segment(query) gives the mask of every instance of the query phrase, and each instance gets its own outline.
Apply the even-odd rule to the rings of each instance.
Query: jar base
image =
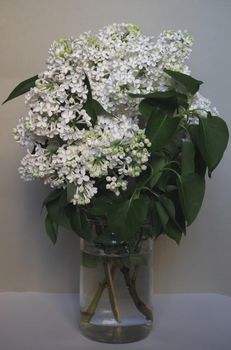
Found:
[[[147,337],[152,329],[152,323],[148,324],[137,325],[129,326],[109,326],[97,325],[86,323],[80,323],[80,329],[86,337],[96,341],[101,342],[115,344],[129,343],[138,341],[143,339]]]

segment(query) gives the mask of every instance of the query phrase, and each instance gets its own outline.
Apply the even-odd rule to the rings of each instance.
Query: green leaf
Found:
[[[174,90],[170,91],[166,91],[164,92],[158,91],[156,91],[152,93],[144,94],[128,94],[132,97],[136,97],[144,98],[145,103],[141,101],[139,106],[140,112],[145,111],[145,108],[148,108],[147,105],[159,106],[163,108],[166,107],[175,109],[180,106],[183,106],[184,108],[188,108],[188,103],[187,96],[178,92]]]
[[[35,83],[38,78],[38,75],[36,75],[32,77],[23,81],[24,82],[19,83],[2,104],[5,104],[6,102],[11,100],[27,92],[36,85],[35,84]]]
[[[148,183],[148,187],[149,185],[152,189],[154,187],[160,178],[162,174],[162,170],[163,170],[167,163],[167,160],[164,158],[154,158],[152,166],[152,177],[150,179]]]
[[[179,193],[179,197],[181,206],[188,225],[192,223],[196,217],[201,207],[204,196],[205,188],[205,183],[204,179],[197,174],[191,174],[184,176],[178,176],[177,181],[177,185]]]
[[[174,79],[177,82],[184,87],[187,91],[188,92],[193,95],[199,90],[201,84],[203,84],[203,82],[195,79],[188,75],[184,74],[180,72],[164,69],[164,72]]]
[[[149,204],[149,198],[145,195],[140,195],[137,199],[133,200],[133,199],[129,200],[121,201],[113,203],[108,213],[108,224],[111,230],[115,233],[123,240],[128,240],[138,231],[140,227],[144,222],[146,218]]]
[[[164,117],[160,116],[156,117],[150,117],[146,127],[146,134],[147,138],[151,141],[152,144],[150,148],[152,152],[156,151],[160,149],[168,143],[171,139],[176,131],[181,119],[180,117],[176,117],[172,118],[166,116]]]
[[[195,172],[201,176],[202,177],[204,177],[205,176],[207,167],[205,162],[200,152],[196,146],[195,153]]]
[[[84,82],[87,87],[88,91],[87,95],[87,99],[83,106],[87,113],[91,118],[92,124],[95,125],[97,118],[97,114],[95,110],[93,102],[92,93],[90,82],[86,74],[85,73],[85,77]]]
[[[94,99],[92,100],[93,104],[93,108],[97,116],[103,116],[114,117],[114,115],[113,114],[106,111],[103,107],[97,100]]]
[[[199,125],[190,125],[188,129],[190,134],[191,139],[194,145],[195,151],[195,159],[194,157],[195,165],[195,172],[201,176],[204,177],[206,173],[207,166],[203,158],[197,145],[197,136],[199,132]]]
[[[107,197],[106,196],[102,196],[100,197],[96,197],[93,201],[92,207],[87,210],[88,214],[95,216],[106,216],[111,204],[111,200]]]
[[[189,140],[182,139],[182,145],[181,164],[181,174],[183,175],[187,175],[195,172],[195,164],[194,160],[195,154],[195,149],[193,143]]]
[[[54,189],[56,190],[52,190],[47,196],[43,202],[43,206],[47,206],[45,205],[48,204],[48,203],[53,201],[54,200],[55,200],[60,197],[63,191],[63,189]]]
[[[71,227],[68,216],[68,209],[67,204],[66,191],[63,191],[60,197],[46,204],[46,207],[49,215],[52,221],[56,222],[57,224],[62,226],[68,229],[71,229]]]
[[[185,131],[181,129],[178,128],[176,132],[167,144],[163,147],[162,151],[166,157],[170,160],[174,159],[179,153],[182,145],[182,138],[184,137],[185,133]]]
[[[173,201],[167,197],[163,195],[161,196],[160,197],[160,201],[162,205],[165,209],[170,218],[175,219],[175,207]]]
[[[176,190],[178,188],[174,185],[166,185],[165,192],[171,192]]]
[[[87,101],[85,102],[83,107],[91,118],[92,123],[94,126],[97,120],[97,116],[102,115],[107,116],[114,117],[113,114],[107,112],[99,102],[92,98],[92,91],[91,87],[90,82],[86,74],[85,75],[84,83],[86,84],[88,91],[87,97]]]
[[[86,73],[85,75],[84,84],[86,85],[88,90],[87,99],[92,100],[92,91],[90,82],[88,77]]]
[[[175,97],[179,94],[176,91],[172,90],[170,91],[157,91],[145,94],[134,94],[130,93],[129,95],[132,97],[137,98],[147,98],[159,100],[168,100],[174,98],[175,101]]]
[[[149,236],[152,237],[157,237],[162,233],[161,228],[162,230],[162,225],[157,212],[156,205],[155,206],[156,201],[152,199],[151,202],[151,204],[149,206],[149,211],[148,216],[150,219],[150,225],[148,225],[147,230]]]
[[[165,116],[172,116],[174,113],[176,107],[168,104],[165,104],[161,101],[153,99],[148,98],[143,100],[142,100],[139,105],[139,110],[141,114],[142,115],[146,117],[151,117],[160,116],[164,117]]]
[[[97,267],[98,261],[98,257],[95,255],[93,255],[83,251],[81,251],[81,265],[87,268],[93,268]]]
[[[133,98],[146,98],[167,99],[173,96],[174,96],[175,92],[173,91],[166,91],[164,92],[160,91],[157,91],[153,92],[145,94],[139,94],[129,93],[129,96]]]
[[[144,189],[145,186],[148,186],[149,188],[153,188],[159,180],[163,173],[162,171],[167,163],[167,161],[165,158],[161,158],[157,156],[156,156],[152,158],[154,159],[150,165],[151,169],[151,174],[145,173],[147,174],[142,175],[138,181],[136,182],[136,186],[138,197],[140,192],[140,191]]]
[[[178,206],[177,208],[177,205],[179,200],[177,197],[177,203],[175,204],[173,200],[162,195],[160,198],[160,201],[162,205],[166,211],[169,216],[169,219],[165,227],[165,233],[171,238],[175,240],[178,245],[179,243],[183,232],[185,232],[185,220],[183,216],[182,217],[182,212]]]
[[[216,168],[223,156],[225,150],[227,146],[229,137],[229,132],[226,124],[224,120],[219,117],[208,114],[207,118],[200,118],[199,122],[199,126],[189,128],[190,133],[200,152],[208,168],[210,175],[215,168]]]
[[[175,207],[176,213],[174,223],[176,224],[180,231],[186,235],[186,220],[184,214],[180,205],[179,200],[176,204],[175,202]]]
[[[155,105],[153,106],[151,98],[149,101],[149,99],[146,99],[142,100],[139,104],[139,110],[141,115],[146,117],[150,117],[152,113],[154,108],[156,107]],[[161,112],[159,113],[162,113],[161,108],[160,110]]]
[[[156,202],[156,208],[159,218],[164,229],[165,229],[167,223],[169,219],[169,216],[165,209],[160,202]]]
[[[82,238],[86,240],[90,240],[91,238],[91,228],[86,215],[83,211],[83,210],[76,206],[73,206],[69,208],[68,212],[67,216],[68,215],[70,223],[72,230],[76,233]]]
[[[172,213],[166,205],[166,204],[163,200],[164,195],[161,196],[160,199],[162,203],[165,207],[172,221],[174,221],[174,222],[181,232],[186,233],[185,217],[180,204],[179,193],[177,186],[175,186],[175,190],[167,193],[166,197],[172,201],[174,208],[174,214],[176,215],[172,215]],[[176,178],[174,178],[174,183],[176,180]]]
[[[45,220],[45,224],[46,232],[49,237],[53,243],[54,244],[56,243],[57,239],[58,226],[56,222],[52,221],[52,220],[48,213]]]
[[[160,219],[163,229],[163,230],[169,237],[173,239],[179,244],[182,234],[184,230],[181,226],[177,221],[176,216],[175,206],[172,200],[163,195],[159,197],[159,202],[156,202],[156,206],[158,215]]]
[[[169,238],[173,239],[179,246],[182,236],[182,230],[176,225],[174,221],[170,219],[167,224],[165,228],[165,232]]]
[[[67,201],[70,202],[71,202],[71,201],[73,198],[76,192],[76,190],[77,186],[73,183],[68,183],[67,186]]]

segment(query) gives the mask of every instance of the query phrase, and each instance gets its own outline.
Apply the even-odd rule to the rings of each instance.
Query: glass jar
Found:
[[[114,343],[126,343],[140,340],[146,337],[152,328],[153,321],[152,308],[152,291],[153,239],[140,240],[137,248],[131,251],[124,249],[104,249],[92,242],[81,239],[81,257],[80,280],[80,328],[84,335],[94,340],[103,342]]]

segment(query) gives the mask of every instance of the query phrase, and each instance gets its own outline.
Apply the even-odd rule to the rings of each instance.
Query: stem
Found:
[[[138,265],[135,265],[133,273],[131,280],[134,285],[137,277],[138,271]]]
[[[86,322],[90,322],[95,313],[95,311],[97,307],[103,293],[103,292],[107,285],[107,282],[106,277],[105,277],[102,282],[99,282],[98,287],[95,294],[86,311],[85,311],[81,313],[81,317],[82,321]],[[111,272],[112,278],[114,278],[114,274],[116,269],[116,265],[111,268]]]
[[[125,281],[130,295],[137,309],[145,316],[147,320],[153,320],[153,317],[152,312],[148,307],[140,298],[138,295],[135,284],[137,276],[138,266],[135,266],[135,270],[132,279],[130,276],[130,270],[128,267],[124,266],[120,269],[124,276]]]
[[[114,287],[113,280],[110,267],[110,263],[106,260],[104,264],[104,268],[106,280],[106,284],[107,284],[109,298],[112,310],[115,318],[117,322],[121,322],[121,318],[117,300]]]

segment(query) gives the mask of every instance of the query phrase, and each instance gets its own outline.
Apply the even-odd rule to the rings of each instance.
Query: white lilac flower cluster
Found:
[[[144,131],[138,127],[137,123],[132,119],[123,115],[119,118],[109,122],[107,118],[101,118],[96,126],[82,132],[82,137],[71,144],[66,143],[59,147],[55,152],[51,149],[37,146],[34,154],[28,152],[22,161],[19,170],[22,177],[26,180],[31,180],[35,178],[43,178],[45,183],[49,183],[53,187],[65,187],[67,183],[72,183],[76,184],[76,192],[72,201],[75,204],[88,204],[91,198],[96,194],[98,189],[95,184],[97,178],[104,178],[106,183],[105,188],[112,191],[118,196],[121,190],[126,190],[128,182],[126,178],[139,176],[141,172],[147,168],[146,164],[149,157],[148,147],[152,144],[146,137]]]
[[[137,26],[130,24],[114,24],[103,28],[95,37],[89,32],[76,38],[64,38],[52,44],[47,61],[47,69],[39,75],[34,87],[26,95],[26,104],[29,109],[28,115],[20,119],[18,124],[14,131],[15,139],[23,145],[33,145],[33,152],[28,151],[21,163],[19,170],[22,177],[26,180],[40,178],[53,187],[66,187],[68,183],[74,183],[76,187],[76,192],[73,199],[73,204],[87,204],[98,191],[97,179],[104,182],[105,188],[119,195],[121,190],[126,190],[129,178],[139,176],[142,171],[146,169],[149,156],[148,148],[150,144],[143,131],[138,125],[138,109],[139,99],[132,98],[128,93],[146,93],[157,90],[162,91],[168,90],[172,80],[164,72],[164,68],[180,71],[187,74],[190,70],[185,63],[191,52],[192,39],[187,32],[177,31],[164,31],[157,40],[142,34]],[[114,117],[104,116],[98,116],[95,126],[84,107],[87,100],[88,90],[85,80],[86,74],[91,84],[93,98],[97,100],[108,112],[113,113]],[[197,93],[192,102],[192,109],[211,108],[209,102]]]

